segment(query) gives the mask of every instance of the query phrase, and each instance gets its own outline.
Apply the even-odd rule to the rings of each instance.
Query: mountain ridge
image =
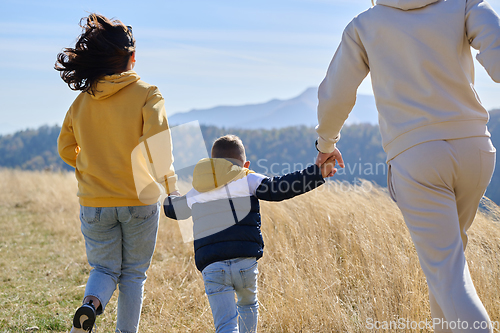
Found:
[[[173,126],[182,124],[197,120],[201,125],[214,126],[225,128],[248,129],[276,129],[294,126],[315,126],[317,123],[317,93],[318,89],[314,87],[310,87],[297,96],[287,99],[272,99],[266,102],[241,105],[223,106],[217,106],[212,108],[202,109],[194,109],[186,112],[176,113],[169,117],[169,123]],[[378,115],[374,97],[370,95],[358,94],[356,104],[346,123],[347,125],[363,123],[368,123],[374,125],[378,123]]]

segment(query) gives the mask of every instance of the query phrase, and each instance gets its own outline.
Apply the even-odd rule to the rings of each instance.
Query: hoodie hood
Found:
[[[193,183],[192,181],[193,188],[199,192],[207,192],[223,186],[232,181],[243,178],[254,171],[252,171],[234,164],[228,160],[221,158],[205,158],[198,162],[194,169],[193,176]]]
[[[120,90],[130,84],[135,82],[139,80],[140,78],[136,72],[131,70],[132,71],[126,71],[119,74],[109,75],[105,76],[98,81],[97,84],[94,95],[91,95],[93,99],[100,100],[105,99],[113,95]]]
[[[404,10],[410,10],[422,8],[431,4],[434,3],[438,2],[440,0],[377,0],[376,3],[378,5],[382,5],[399,9]]]

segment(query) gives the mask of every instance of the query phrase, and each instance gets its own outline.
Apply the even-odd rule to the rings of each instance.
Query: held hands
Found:
[[[326,178],[332,176],[336,173],[337,169],[335,167],[335,160],[333,157],[329,157],[320,167],[323,178]]]
[[[321,169],[322,174],[324,178],[333,176],[337,171],[335,167],[336,162],[342,168],[344,168],[344,162],[341,155],[340,151],[336,148],[333,152],[329,153],[323,153],[319,152],[316,161],[316,165],[318,165]]]

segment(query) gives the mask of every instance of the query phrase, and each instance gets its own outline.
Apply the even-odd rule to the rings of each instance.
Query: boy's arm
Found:
[[[170,196],[165,199],[163,206],[164,208],[165,215],[169,218],[177,220],[183,220],[188,219],[191,215],[191,210],[187,204],[186,196]]]
[[[315,165],[312,165],[303,170],[287,174],[286,175],[263,179],[262,181],[256,190],[255,194],[258,199],[268,201],[282,201],[310,191],[323,184],[325,181],[323,177],[321,168]]]

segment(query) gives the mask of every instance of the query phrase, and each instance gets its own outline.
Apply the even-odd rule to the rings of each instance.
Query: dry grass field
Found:
[[[413,246],[399,211],[384,190],[375,188],[367,192],[357,188],[348,191],[334,183],[283,203],[262,203],[263,232],[266,245],[264,257],[259,261],[260,332],[280,333],[319,332],[370,332],[366,322],[399,320],[420,322],[431,319],[427,296],[427,287]],[[36,326],[39,332],[68,332],[74,311],[80,304],[89,268],[86,261],[83,238],[79,229],[79,207],[76,195],[76,182],[72,174],[0,170],[0,333],[25,332]],[[211,314],[201,277],[194,265],[192,243],[183,243],[177,222],[162,217],[156,250],[148,276],[140,332],[214,332]],[[467,255],[475,285],[493,321],[500,321],[500,228],[497,208],[493,207],[489,215],[479,214],[470,232],[470,244]],[[114,320],[116,313],[116,296],[113,296],[105,314],[98,319],[96,332],[114,332]],[[412,330],[377,330],[404,333]],[[428,328],[413,332],[431,332]]]

